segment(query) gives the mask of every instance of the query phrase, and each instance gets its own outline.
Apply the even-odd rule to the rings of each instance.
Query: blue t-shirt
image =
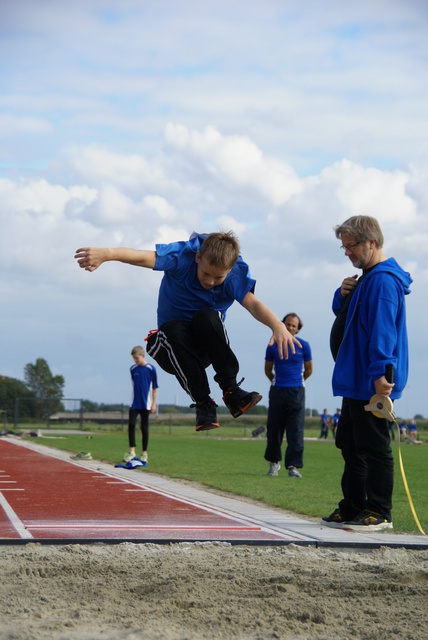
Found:
[[[155,367],[150,364],[142,365],[134,364],[130,369],[133,388],[133,396],[131,408],[142,410],[150,410],[152,405],[152,390],[158,388],[157,377],[157,373]]]
[[[241,304],[248,292],[254,292],[256,281],[251,278],[249,268],[240,256],[222,284],[208,289],[203,288],[197,276],[197,264],[194,259],[206,235],[197,235],[192,237],[187,241],[183,241],[156,245],[156,261],[154,270],[165,272],[159,289],[158,306],[158,327],[168,320],[179,319],[190,323],[196,311],[206,308],[210,308],[220,312],[224,322],[226,315],[226,311],[236,299]]]
[[[294,355],[289,349],[288,359],[280,359],[276,342],[271,346],[267,346],[265,360],[274,363],[274,378],[272,382],[272,386],[283,387],[299,387],[304,386],[303,374],[304,368],[304,363],[312,360],[310,344],[299,337],[298,340],[303,345],[301,349],[295,345],[295,351]]]

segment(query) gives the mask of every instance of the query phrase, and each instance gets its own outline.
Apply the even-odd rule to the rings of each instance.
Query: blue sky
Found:
[[[340,250],[332,228],[352,214],[376,215],[385,233],[385,252],[413,274],[414,284],[407,302],[411,370],[408,388],[396,408],[399,415],[428,414],[425,386],[428,228],[428,159],[427,4],[422,0],[379,0],[352,2],[299,0],[228,2],[105,0],[67,3],[22,0],[0,4],[0,168],[0,200],[1,330],[0,373],[22,379],[25,365],[42,356],[66,381],[65,395],[103,402],[130,402],[130,351],[155,326],[157,290],[161,275],[121,265],[107,264],[91,275],[78,269],[72,255],[80,246],[128,246],[153,249],[156,243],[186,238],[191,232],[233,228],[240,237],[243,255],[257,281],[256,294],[281,317],[292,309],[305,321],[301,336],[311,343],[315,371],[307,386],[307,405],[333,412],[339,401],[331,392],[332,363],[328,345],[332,320],[331,301],[334,290],[353,269]],[[228,331],[248,387],[261,391],[267,402],[268,382],[263,373],[265,348],[271,334],[235,303],[228,316]],[[160,403],[189,402],[174,379],[160,372]],[[212,394],[219,403],[221,395],[213,382]]]

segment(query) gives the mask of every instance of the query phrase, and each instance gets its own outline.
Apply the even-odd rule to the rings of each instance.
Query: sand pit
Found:
[[[0,636],[3,640],[66,639],[188,640],[215,639],[345,639],[356,638],[377,640],[395,638],[427,639],[428,635],[428,551],[381,548],[373,551],[347,551],[290,545],[277,547],[232,546],[226,543],[183,543],[166,546],[147,544],[44,545],[33,543],[23,546],[4,545],[0,549],[1,593],[0,600]]]

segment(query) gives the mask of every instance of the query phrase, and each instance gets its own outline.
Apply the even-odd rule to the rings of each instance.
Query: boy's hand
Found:
[[[278,352],[280,359],[288,359],[288,348],[289,346],[291,351],[294,355],[295,351],[295,345],[300,348],[302,348],[301,344],[296,337],[291,334],[286,328],[282,321],[274,327],[275,328],[268,346],[272,346],[275,342],[278,348]]]
[[[88,248],[79,248],[76,252],[75,257],[80,267],[90,272],[92,272],[98,268],[106,259],[106,249],[90,247]]]

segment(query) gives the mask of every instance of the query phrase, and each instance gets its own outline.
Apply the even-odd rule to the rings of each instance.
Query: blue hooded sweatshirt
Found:
[[[406,324],[405,295],[410,293],[409,287],[412,282],[410,275],[401,268],[394,259],[390,258],[378,264],[368,272],[357,287],[349,305],[343,339],[338,352],[333,374],[332,384],[334,395],[361,400],[369,400],[375,393],[374,381],[385,375],[386,365],[394,365],[394,386],[390,396],[391,400],[400,398],[408,378],[408,348]],[[333,297],[333,312],[337,316],[345,299],[338,288]]]

